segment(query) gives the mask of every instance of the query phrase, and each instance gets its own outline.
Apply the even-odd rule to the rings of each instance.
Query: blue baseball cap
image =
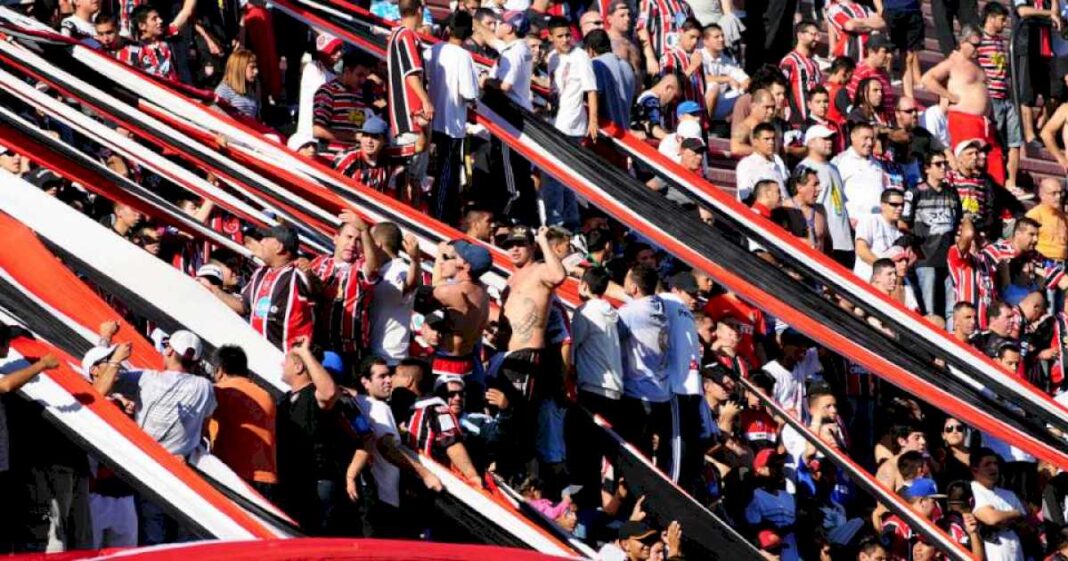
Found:
[[[455,250],[458,256],[462,258],[471,268],[471,274],[472,278],[477,279],[491,268],[492,264],[492,258],[488,250],[483,246],[474,244],[464,240],[455,240],[450,243]]]
[[[937,485],[933,479],[927,478],[919,478],[901,490],[901,496],[907,500],[912,500],[922,498],[933,498],[931,499],[945,498],[947,495],[938,493]]]
[[[324,351],[321,363],[323,367],[336,381],[341,380],[342,375],[344,370],[342,357],[338,353],[331,351]]]
[[[363,134],[380,135],[384,137],[389,129],[388,123],[380,117],[374,116],[365,121],[359,132]]]
[[[691,100],[684,101],[677,106],[676,111],[677,118],[685,115],[690,115],[699,114],[701,111],[699,104]]]
[[[516,10],[511,10],[503,13],[500,19],[501,22],[506,23],[511,26],[516,34],[521,37],[525,36],[530,31],[530,21],[525,12]]]

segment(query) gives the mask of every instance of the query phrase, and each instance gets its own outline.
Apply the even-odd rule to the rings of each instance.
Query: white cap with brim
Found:
[[[434,383],[434,388],[435,392],[449,383],[458,383],[463,389],[466,385],[464,380],[461,376],[453,374],[447,374],[437,377]]]
[[[200,338],[191,332],[186,330],[178,330],[171,334],[167,341],[167,345],[186,360],[196,361],[200,359],[202,354],[202,344]]]
[[[114,353],[118,345],[112,345],[110,346],[97,346],[90,349],[86,352],[82,360],[81,365],[82,372],[85,377],[89,378],[92,367],[109,359]]]
[[[310,134],[306,133],[296,133],[287,140],[287,147],[294,151],[299,150],[309,144],[314,144],[318,141]]]
[[[810,127],[806,130],[804,137],[804,143],[806,144],[814,139],[824,139],[832,137],[836,135],[836,132],[826,126],[817,124]]]
[[[702,135],[702,130],[700,122],[695,120],[689,120],[679,123],[676,133],[679,139],[694,138],[701,139]]]
[[[982,139],[976,138],[972,138],[959,142],[954,149],[954,156],[959,157],[963,152],[965,150],[973,146],[978,149],[982,149],[985,148],[986,144]]]

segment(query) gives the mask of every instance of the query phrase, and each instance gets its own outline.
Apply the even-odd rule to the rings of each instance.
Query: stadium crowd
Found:
[[[11,5],[68,36],[160,78],[213,92],[222,110],[360,183],[462,230],[468,237],[441,244],[425,264],[415,238],[393,222],[371,223],[343,212],[331,255],[308,255],[293,227],[257,228],[7,97],[26,117],[253,251],[260,265],[86,191],[13,149],[2,149],[0,167],[86,213],[117,234],[187,273],[285,353],[282,377],[291,390],[277,400],[251,380],[244,350],[226,345],[209,357],[193,332],[161,333],[114,295],[103,295],[140,333],[126,333],[110,321],[82,362],[83,374],[171,453],[189,459],[207,438],[212,452],[313,535],[451,540],[463,533],[426,507],[443,485],[415,456],[429,456],[477,487],[491,479],[513,486],[533,508],[611,560],[682,558],[684,527],[648,525],[646,507],[656,496],[636,496],[603,457],[583,409],[600,415],[674,481],[751,541],[768,560],[919,560],[943,558],[914,528],[857,488],[854,480],[767,406],[766,395],[827,445],[844,453],[981,560],[1068,559],[1068,474],[899,390],[733,294],[611,218],[475,124],[467,110],[490,89],[549,122],[575,145],[595,151],[689,213],[713,218],[642,163],[620,156],[597,130],[608,121],[628,129],[691,174],[718,179],[729,166],[738,201],[992,360],[1009,374],[1060,400],[1066,389],[1068,221],[1062,176],[1029,174],[1021,162],[1044,152],[1068,172],[1068,40],[1061,32],[1066,13],[1056,0],[930,0],[931,25],[920,0],[747,1],[715,0],[464,0],[432,10],[419,0],[356,2],[376,16],[396,22],[381,62],[256,1],[35,0]],[[46,357],[0,380],[0,553],[141,545],[190,539],[188,531],[55,429],[15,390],[58,361]],[[499,299],[479,280],[493,265],[486,243],[505,250],[515,269]],[[162,372],[129,370],[132,337],[152,336],[165,362]],[[556,293],[565,282],[577,282],[583,304],[570,311]],[[927,27],[937,39],[938,61],[925,60]],[[775,263],[765,248],[749,242],[750,252]],[[0,351],[18,330],[0,328]],[[223,185],[195,161],[182,164]]]

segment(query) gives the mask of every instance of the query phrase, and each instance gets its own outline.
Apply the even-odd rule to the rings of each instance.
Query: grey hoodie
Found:
[[[620,341],[617,324],[619,320],[618,314],[608,301],[601,299],[592,299],[583,304],[574,314],[572,320],[572,347],[573,363],[576,367],[579,390],[588,392],[612,399],[619,399],[623,394],[622,364]]]

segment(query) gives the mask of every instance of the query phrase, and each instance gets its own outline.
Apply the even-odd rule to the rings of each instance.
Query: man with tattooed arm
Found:
[[[525,442],[527,450],[519,450],[516,459],[521,464],[532,459],[534,438],[529,438],[536,430],[537,412],[541,402],[559,392],[563,383],[560,361],[542,356],[546,345],[546,328],[554,289],[563,283],[567,272],[547,241],[545,226],[540,228],[535,238],[528,228],[519,226],[512,229],[503,244],[515,268],[502,297],[502,309],[499,323],[497,348],[505,354],[495,380],[516,408],[517,429],[523,434],[515,440]],[[535,243],[540,250],[544,261],[535,260]]]

